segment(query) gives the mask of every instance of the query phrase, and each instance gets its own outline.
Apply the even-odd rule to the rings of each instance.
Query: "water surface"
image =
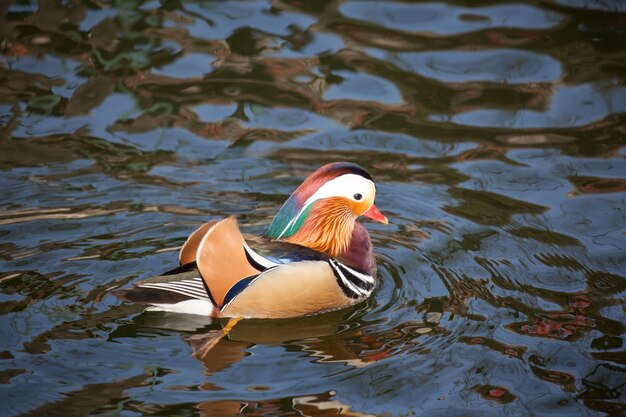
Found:
[[[19,1],[0,5],[0,274],[0,416],[370,415],[417,416],[614,416],[625,415],[626,353],[624,349],[626,277],[626,8],[618,1],[471,2],[277,1]],[[390,226],[368,223],[379,264],[379,284],[371,299],[353,308],[311,317],[278,321],[244,320],[207,355],[200,352],[203,341],[226,323],[208,318],[146,311],[113,298],[109,291],[173,267],[186,236],[204,221],[237,214],[246,232],[263,232],[284,200],[310,172],[326,162],[353,161],[366,168],[378,182],[377,206],[390,218]]]

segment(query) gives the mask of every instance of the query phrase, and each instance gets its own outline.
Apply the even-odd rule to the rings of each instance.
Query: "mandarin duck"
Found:
[[[132,288],[113,291],[114,295],[123,300],[151,305],[151,309],[234,318],[283,318],[309,315],[335,310],[355,304],[367,298],[375,287],[376,268],[371,241],[367,229],[355,220],[362,215],[387,225],[387,219],[374,204],[376,188],[372,178],[364,169],[353,163],[337,162],[322,166],[310,175],[282,205],[266,232],[259,236],[242,234],[234,217],[205,223],[190,235],[179,253],[180,266],[160,275],[137,282]]]

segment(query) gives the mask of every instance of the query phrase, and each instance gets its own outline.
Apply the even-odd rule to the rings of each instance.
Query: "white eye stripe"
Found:
[[[375,186],[372,181],[359,175],[353,174],[345,174],[329,181],[320,187],[305,203],[304,208],[316,200],[332,197],[343,197],[353,199],[355,194],[360,194],[365,197],[375,195]]]
[[[344,197],[351,200],[358,201],[353,197],[357,194],[361,194],[362,197],[360,201],[370,198],[373,203],[376,190],[375,185],[372,181],[362,176],[354,174],[344,174],[325,183],[312,195],[307,199],[302,208],[296,216],[289,221],[278,237],[280,238],[294,225],[305,210],[314,202],[321,199],[333,197]]]

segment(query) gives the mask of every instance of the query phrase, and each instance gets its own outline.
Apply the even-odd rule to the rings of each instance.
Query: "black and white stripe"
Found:
[[[358,271],[339,262],[334,259],[329,259],[329,263],[337,280],[337,282],[345,295],[350,298],[357,299],[367,297],[373,291],[375,284],[374,277]]]
[[[168,291],[184,295],[196,299],[210,301],[210,298],[207,292],[203,281],[201,277],[191,278],[177,281],[161,282],[147,282],[139,284],[138,287],[143,288],[150,288]]]
[[[256,269],[262,272],[280,265],[258,254],[254,251],[244,242],[244,249],[246,257],[250,265]]]

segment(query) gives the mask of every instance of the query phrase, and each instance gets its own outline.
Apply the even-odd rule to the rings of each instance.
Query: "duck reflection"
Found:
[[[278,346],[290,352],[299,352],[303,354],[302,361],[313,357],[312,363],[322,364],[337,363],[347,365],[349,369],[368,367],[386,359],[409,351],[413,354],[429,354],[433,348],[430,342],[450,336],[449,332],[440,322],[442,315],[440,300],[430,300],[414,308],[422,312],[423,320],[400,320],[392,325],[387,320],[367,321],[366,312],[376,308],[368,302],[351,308],[322,314],[288,319],[263,320],[259,319],[243,319],[238,321],[163,312],[146,312],[136,317],[132,326],[136,331],[148,327],[193,333],[182,337],[190,347],[192,356],[203,364],[208,375],[216,374],[247,358],[255,345]],[[335,390],[286,397],[254,396],[235,394],[235,398],[206,400],[194,406],[202,416],[259,415],[271,415],[294,411],[300,415],[318,415],[371,416],[357,404],[346,403]],[[202,390],[213,391],[224,389],[208,379],[198,387]],[[249,392],[271,391],[271,387],[259,385],[246,387]],[[167,415],[174,411],[175,405],[159,404],[160,411]]]
[[[180,314],[153,313],[149,312],[145,314],[142,321],[144,326],[173,329],[180,331],[193,331],[200,328],[199,332],[184,338],[192,350],[192,355],[204,364],[208,371],[212,373],[222,370],[244,359],[250,347],[261,344],[270,345],[289,345],[318,358],[320,362],[342,362],[355,366],[364,366],[377,359],[366,352],[376,348],[377,343],[369,338],[362,328],[351,329],[348,323],[352,316],[358,314],[358,309],[336,311],[318,315],[288,319],[266,320],[253,319],[235,320],[230,321],[205,317]]]
[[[343,363],[352,367],[364,367],[410,349],[416,352],[427,353],[428,349],[420,346],[422,337],[430,336],[447,332],[437,323],[442,314],[425,314],[427,320],[423,322],[412,320],[400,322],[394,326],[379,327],[374,323],[365,323],[358,318],[363,312],[363,305],[350,309],[345,309],[318,315],[287,319],[264,320],[260,319],[226,320],[181,314],[172,314],[157,312],[146,312],[140,316],[141,327],[148,327],[191,332],[195,334],[183,337],[191,349],[192,356],[203,363],[209,373],[215,373],[245,359],[250,348],[256,345],[269,345],[282,346],[287,349],[299,351],[315,359],[314,363]]]
[[[252,416],[299,415],[306,416],[332,416],[359,417],[368,417],[374,415],[354,410],[354,406],[345,403],[333,397],[337,394],[334,390],[319,392],[298,396],[276,397],[259,400],[241,399],[225,399],[206,401],[193,405],[193,415],[197,415],[209,417]],[[142,408],[141,411],[158,415],[165,415],[172,416],[187,415],[181,413],[180,405],[165,403]]]
[[[354,407],[332,398],[336,393],[333,391],[326,392],[316,393],[304,396],[298,396],[283,398],[275,398],[259,401],[239,401],[227,400],[209,401],[199,404],[198,408],[203,411],[201,415],[214,417],[219,416],[229,416],[244,412],[246,415],[253,416],[280,415],[286,411],[285,404],[290,403],[289,411],[295,411],[296,415],[309,416],[329,416],[366,417],[374,415],[353,410]]]

